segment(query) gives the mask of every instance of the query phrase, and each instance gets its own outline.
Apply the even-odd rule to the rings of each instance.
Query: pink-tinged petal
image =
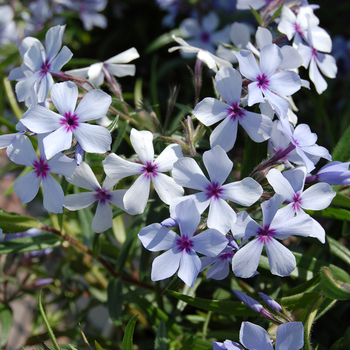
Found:
[[[17,135],[14,140],[7,148],[7,155],[12,162],[17,164],[24,165],[32,167],[34,162],[38,161],[38,158],[35,152],[31,142],[27,136],[23,135]]]
[[[179,197],[184,195],[184,189],[174,181],[174,179],[162,173],[157,173],[156,176],[152,176],[152,182],[160,198],[164,203],[169,204],[174,198]]]
[[[173,231],[157,223],[145,227],[139,232],[138,236],[142,244],[147,250],[152,251],[161,251],[170,249],[175,246],[177,240],[179,236]]]
[[[181,186],[195,189],[203,191],[211,184],[204,175],[202,171],[196,162],[193,158],[186,157],[180,159],[174,163],[174,168],[172,172],[173,177],[176,183],[177,183]]]
[[[110,105],[112,101],[111,97],[106,93],[101,90],[90,90],[84,97],[76,108],[75,113],[79,117],[79,122],[86,121],[95,120],[105,116],[108,111]]]
[[[188,199],[179,203],[175,208],[175,216],[177,219],[179,224],[181,236],[184,237],[190,238],[192,237],[200,222],[200,214],[196,207],[195,203],[192,199]]]
[[[240,333],[240,342],[248,349],[255,350],[273,350],[272,344],[268,334],[262,327],[249,322],[242,322]]]
[[[256,272],[260,259],[260,258],[264,244],[258,239],[260,238],[256,238],[244,246],[237,251],[234,256],[232,262],[232,269],[235,276],[243,278],[249,278],[253,276]]]
[[[272,91],[282,95],[291,95],[293,94],[301,88],[301,81],[299,75],[294,72],[288,71],[280,71],[282,72],[275,73],[269,80],[269,89]]]
[[[94,192],[82,192],[82,193],[67,195],[64,200],[64,207],[68,209],[69,210],[73,211],[88,207],[89,206],[97,200]]]
[[[203,100],[199,103],[198,103],[193,111],[193,113],[198,120],[205,125],[209,126],[227,117],[229,113],[228,110],[230,107],[229,105],[223,102],[213,98],[208,97]]]
[[[37,94],[38,102],[41,103],[45,101],[50,90],[53,85],[54,82],[52,77],[51,74],[47,73],[41,79],[37,89]]]
[[[269,183],[273,188],[276,193],[280,195],[285,197],[286,200],[291,201],[292,201],[296,191],[293,188],[289,182],[282,174],[279,170],[275,169],[271,169],[267,175],[266,176],[267,179]]]
[[[241,75],[238,71],[233,68],[227,67],[222,67],[218,72],[215,77],[214,83],[215,87],[218,92],[224,99],[229,105],[235,104],[240,102],[240,100],[242,89],[242,79]]]
[[[58,182],[48,173],[48,176],[42,179],[43,191],[43,205],[45,209],[53,213],[62,213],[63,211],[62,209],[64,201],[64,194],[62,189]]]
[[[131,215],[142,214],[144,211],[149,197],[150,187],[150,178],[142,174],[127,191],[124,196],[124,204],[126,212]]]
[[[63,34],[66,26],[62,26],[58,25],[57,26],[51,27],[46,33],[45,39],[45,43],[47,55],[48,60],[51,61],[53,57],[55,57],[59,51],[60,47],[61,47],[62,43]]]
[[[133,47],[105,61],[105,63],[109,63],[118,64],[127,63],[131,61],[140,57],[138,51]]]
[[[337,67],[335,58],[333,56],[325,54],[317,53],[317,64],[320,69],[324,75],[330,78],[335,78],[337,73]]]
[[[104,202],[99,201],[97,205],[96,211],[92,223],[92,230],[97,233],[99,233],[103,232],[107,230],[113,226],[113,214],[110,205],[108,201]]]
[[[290,322],[285,324],[281,324],[277,329],[276,338],[276,350],[298,350],[303,348],[304,344],[304,328],[302,322]]]
[[[275,44],[271,44],[266,46],[265,46],[261,49],[260,56],[260,71],[266,75],[269,80],[270,82],[270,80],[278,67],[279,67],[283,60],[283,57],[280,48]]]
[[[231,226],[235,223],[236,219],[236,214],[226,201],[221,198],[212,197],[210,201],[209,214],[208,213],[207,227],[215,229],[225,235],[230,230]]]
[[[69,113],[73,116],[78,96],[78,89],[76,85],[69,81],[65,82],[54,84],[51,91],[51,97],[54,104],[56,108],[62,116]]]
[[[261,208],[263,213],[263,226],[265,227],[270,226],[276,213],[281,206],[285,199],[284,197],[278,194],[275,194],[272,198],[265,202],[261,204]]]
[[[247,212],[243,211],[244,212],[239,212],[237,215],[236,222],[232,224],[231,230],[234,238],[237,239],[243,239],[243,243],[245,243],[249,238],[257,235],[260,229],[260,225],[259,225],[251,218]]]
[[[324,229],[316,220],[311,217],[310,217],[312,221],[312,231],[309,236],[310,237],[317,238],[320,242],[324,244],[325,242],[325,234],[326,234]]]
[[[226,248],[228,241],[226,237],[220,232],[212,228],[210,228],[193,237],[192,236],[193,249],[197,252],[204,255],[213,257],[219,254]]]
[[[277,222],[272,221],[271,227],[274,231],[274,237],[281,239],[283,239],[291,235],[297,235],[305,237],[308,237],[312,231],[313,224],[310,216],[303,213],[301,213],[296,216],[289,219],[286,217],[284,221],[279,217]]]
[[[314,84],[318,94],[322,94],[327,88],[328,84],[327,83],[319,71],[315,60],[313,59],[311,59],[310,63],[309,72],[309,76],[311,80]]]
[[[109,193],[111,197],[109,200],[109,202],[113,204],[115,206],[125,211],[124,202],[124,196],[127,190],[116,190],[109,192]]]
[[[152,133],[148,131],[139,131],[133,128],[130,135],[130,140],[135,151],[138,156],[144,164],[149,163],[153,163],[154,158],[153,137]]]
[[[245,111],[243,118],[239,119],[239,122],[248,134],[250,138],[254,141],[258,143],[262,142],[270,138],[272,131],[273,122],[270,118],[261,114]]]
[[[270,269],[272,274],[283,277],[289,276],[291,272],[295,269],[296,265],[296,260],[294,256],[291,251],[282,244],[276,240],[272,238],[268,239],[270,240],[265,240],[265,247],[269,262]]]
[[[278,210],[273,220],[274,225],[278,225],[282,224],[282,226],[285,222],[285,221],[295,217],[296,214],[300,213],[304,213],[304,212],[301,208],[293,206],[294,202],[292,202]],[[289,237],[289,235],[287,232],[287,236],[283,237],[284,236],[279,236],[278,235],[279,239],[283,239]]]
[[[22,203],[27,203],[33,200],[36,195],[37,195],[41,181],[41,177],[37,177],[34,171],[34,170],[26,174],[16,180],[13,186],[14,188],[15,193],[21,198]]]
[[[181,256],[182,254],[174,248],[162,254],[154,259],[152,266],[151,277],[152,281],[156,281],[163,280],[170,277],[174,275],[178,268],[180,263]]]
[[[136,71],[136,66],[132,64],[120,64],[116,65],[112,64],[108,64],[106,68],[112,75],[119,77],[130,76],[134,76]]]
[[[153,164],[157,166],[157,171],[160,172],[169,172],[173,170],[173,165],[179,158],[183,158],[182,150],[180,145],[176,144],[171,144],[166,147],[155,160]]]
[[[292,10],[287,7],[288,6],[283,6],[281,14],[281,19],[277,29],[282,33],[286,34],[288,41],[292,39],[295,33],[295,28],[294,23],[296,23],[296,17]]]
[[[189,286],[193,286],[196,279],[199,273],[201,268],[201,264],[200,259],[195,252],[191,250],[189,253],[183,251],[181,255],[180,267],[178,272],[178,276],[181,280],[185,282],[185,284]]]
[[[289,107],[289,105],[288,101],[271,91],[267,89],[266,88],[263,92],[266,98],[272,106],[279,117],[279,119],[284,118],[287,116],[287,112]]]
[[[83,162],[78,166],[76,167],[74,172],[71,177],[67,177],[67,181],[75,186],[86,189],[91,191],[95,191],[101,188],[101,187],[96,178],[92,170],[88,164],[84,162]]]
[[[32,106],[23,116],[21,120],[22,124],[26,126],[30,130],[36,133],[47,133],[57,129],[61,126],[60,122],[62,117],[58,114],[52,111],[47,108],[38,105]]]
[[[50,71],[54,73],[58,73],[67,62],[72,58],[73,54],[70,49],[66,46],[63,46],[62,49],[54,59],[51,64],[51,68]]]
[[[237,137],[238,121],[230,117],[226,117],[213,131],[210,135],[210,144],[212,148],[219,146],[226,152],[230,151],[233,147],[235,143]]]
[[[52,159],[48,161],[48,164],[50,169],[50,173],[64,175],[62,176],[68,177],[72,176],[72,175],[76,168],[76,163],[74,159],[69,158],[63,154],[61,153],[57,153]]]
[[[252,52],[248,50],[241,50],[235,54],[239,62],[239,66],[241,74],[250,80],[255,81],[260,74],[260,69],[254,56]]]
[[[105,173],[113,180],[116,182],[125,177],[138,174],[141,174],[144,166],[140,164],[131,162],[123,159],[115,154],[109,154],[102,162]]]
[[[240,181],[238,181],[221,186],[224,190],[221,197],[244,206],[249,206],[256,202],[261,196],[263,192],[263,190],[259,183],[253,179],[248,177]]]
[[[302,208],[309,210],[322,210],[328,207],[332,201],[336,194],[336,193],[329,184],[325,183],[317,183],[306,190],[302,193],[301,198],[301,204]]]
[[[58,153],[71,147],[72,139],[72,135],[71,131],[66,131],[66,127],[62,126],[44,138],[43,142],[45,151],[46,158],[49,159],[51,158]]]
[[[263,96],[262,91],[258,86],[258,84],[257,82],[253,82],[248,85],[248,106],[251,106],[257,103],[264,103],[265,101]]]
[[[228,157],[225,151],[219,146],[215,146],[215,147],[208,151],[204,152],[203,157],[203,161],[206,168],[209,174],[211,182],[216,182],[221,186],[227,178],[232,170],[233,164],[231,160]]]
[[[79,123],[79,126],[72,132],[83,150],[89,153],[97,153],[102,154],[110,150],[111,141],[112,141],[110,133],[105,127],[97,125],[93,125],[85,123]]]

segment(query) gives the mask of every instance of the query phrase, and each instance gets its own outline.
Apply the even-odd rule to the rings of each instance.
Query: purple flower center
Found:
[[[297,140],[293,137],[292,136],[292,140],[295,146],[299,146],[299,144]]]
[[[263,226],[265,227],[260,227],[258,230],[258,239],[260,242],[261,243],[267,242],[272,240],[271,236],[274,236],[274,229],[272,229],[268,226]]]
[[[295,21],[293,25],[295,30],[300,36],[303,34],[303,31],[300,25],[296,22]]]
[[[97,200],[103,204],[104,204],[109,201],[110,201],[111,198],[111,194],[106,189],[102,188],[97,188],[95,192],[95,196],[96,200]]]
[[[317,51],[313,46],[312,48],[312,59],[316,60],[317,56]]]
[[[51,67],[51,65],[47,59],[45,62],[43,62],[40,68],[40,76],[42,77],[46,75],[49,71]]]
[[[301,206],[302,199],[301,198],[301,194],[299,193],[295,193],[293,197],[293,205],[292,203],[293,209],[296,213],[297,212],[300,210]]]
[[[184,235],[185,236],[178,237],[176,243],[176,245],[180,252],[184,251],[184,249],[186,253],[190,253],[191,250],[193,246],[191,239]]]
[[[79,119],[77,115],[73,113],[69,112],[64,114],[63,118],[61,118],[60,124],[64,126],[65,126],[66,131],[69,131],[74,130],[79,126],[78,119]]]
[[[233,104],[232,105],[228,110],[228,115],[231,119],[236,120],[237,118],[241,119],[244,115],[245,114],[243,109],[239,107],[239,103],[238,102]]]
[[[269,82],[269,81],[266,75],[264,73],[260,75],[257,78],[258,86],[259,88],[264,90],[267,89]]]
[[[41,177],[39,178],[44,179],[48,176],[49,172],[50,169],[48,164],[47,163],[44,158],[40,157],[41,158],[37,161],[34,161],[33,163],[34,171],[37,177]]]
[[[212,182],[205,188],[205,192],[207,199],[214,197],[214,199],[218,199],[223,192],[223,190],[221,186],[216,182]]]
[[[206,31],[203,31],[200,35],[200,41],[204,43],[208,43],[210,40],[210,33]]]
[[[146,162],[146,164],[143,168],[142,171],[146,176],[147,178],[151,177],[155,177],[157,174],[157,165],[152,163],[153,162]]]
[[[222,260],[231,260],[234,255],[234,252],[233,251],[229,251],[231,252],[224,253],[219,256],[219,259]]]

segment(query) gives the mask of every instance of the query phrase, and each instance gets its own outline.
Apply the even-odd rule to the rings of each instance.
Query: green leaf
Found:
[[[145,52],[146,55],[151,53],[168,44],[173,43],[176,45],[178,45],[174,40],[171,35],[180,36],[181,36],[181,32],[179,29],[175,29],[168,33],[166,33],[162,35],[156,39],[146,47]]]
[[[60,238],[52,234],[42,234],[37,236],[21,238],[5,241],[0,242],[0,254],[21,253],[42,250],[49,248],[53,248],[59,246],[61,242]]]
[[[342,347],[341,348],[342,350],[346,350],[350,349],[350,327],[348,327],[345,332],[344,335],[342,343]]]
[[[319,211],[305,210],[305,212],[312,216],[319,216],[324,217],[341,220],[345,220],[350,221],[350,211],[346,210],[347,209],[329,207],[327,208]]]
[[[0,211],[0,227],[3,231],[5,233],[14,233],[23,232],[28,230],[32,228],[36,228],[40,229],[40,224],[38,220],[37,219],[22,215],[13,213],[9,213],[2,211]]]
[[[162,320],[159,325],[157,331],[155,342],[155,350],[168,350],[169,348],[170,339],[167,336],[165,321],[163,320]]]
[[[337,241],[331,237],[327,235],[326,238],[326,240],[328,244],[329,251],[336,256],[345,262],[349,265],[350,265],[350,251],[342,244]]]
[[[335,147],[333,152],[332,155],[332,160],[335,161],[340,161],[345,162],[350,160],[350,125],[345,131]]]
[[[274,21],[280,14],[284,5],[284,3],[282,3],[282,5],[276,10],[271,18],[271,21]]]
[[[117,128],[119,119],[119,115],[117,115],[114,119],[107,127],[107,128],[111,134],[116,128]]]
[[[333,199],[331,205],[343,207],[350,209],[350,197],[344,195],[340,193],[337,193],[335,197]]]
[[[83,235],[83,241],[84,245],[91,249],[93,248],[93,242],[95,234],[92,229],[91,227],[93,219],[93,215],[90,209],[88,208],[84,208],[79,210],[78,211],[79,222],[81,223]]]
[[[221,314],[229,315],[234,316],[257,316],[257,313],[252,310],[239,301],[223,301],[206,299],[195,297],[188,296],[171,290],[167,290],[167,292],[176,298],[185,302],[190,305],[198,308],[203,310],[215,312]]]
[[[55,350],[61,350],[61,349],[52,330],[48,321],[42,305],[41,298],[41,292],[40,292],[38,301],[39,309],[44,321],[48,334]]]
[[[120,145],[123,139],[128,127],[129,123],[130,122],[126,121],[121,124],[120,122],[119,125],[119,129],[116,140],[114,142],[111,149],[111,153],[115,153]]]
[[[253,14],[258,22],[260,26],[261,26],[263,22],[260,16],[257,11],[250,6],[250,8],[253,13]]]
[[[113,322],[114,323],[119,325],[121,324],[122,310],[122,304],[123,300],[122,291],[122,281],[119,277],[115,279],[111,279],[109,282],[107,291],[108,299],[108,304],[107,302],[108,307],[109,315]]]
[[[167,328],[169,332],[176,336],[181,335],[182,332],[178,325],[172,320],[171,320],[167,314],[157,307],[153,306],[148,300],[138,293],[130,289],[129,288],[129,293],[134,303],[137,304],[143,313],[149,320],[152,324],[158,327],[161,321],[164,320]]]
[[[12,325],[13,320],[12,309],[8,306],[4,304],[0,304],[0,324],[1,328],[0,337],[0,347],[2,348],[6,345],[8,338]]]
[[[122,350],[133,350],[133,336],[136,323],[136,322],[138,315],[134,315],[130,320],[125,330],[123,339],[122,344]]]
[[[267,154],[267,142],[257,143],[252,140],[248,137],[246,141],[244,152],[244,156],[243,161],[241,173],[241,179],[247,177],[262,161],[262,160],[266,158]]]
[[[95,339],[95,344],[96,350],[104,350],[99,344]]]
[[[324,295],[330,299],[335,300],[350,300],[350,285],[344,281],[340,281],[334,277],[331,271],[328,267],[323,267],[320,272],[321,277],[322,281],[321,285],[321,289]],[[350,276],[348,276],[348,281],[350,278]]]

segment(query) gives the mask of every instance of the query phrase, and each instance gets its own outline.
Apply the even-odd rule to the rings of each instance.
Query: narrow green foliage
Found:
[[[119,115],[117,115],[111,123],[112,124],[109,124],[107,128],[110,132],[111,133],[117,128],[119,119]]]
[[[136,322],[138,315],[134,315],[130,320],[125,330],[123,339],[122,344],[122,350],[133,350],[133,338]]]
[[[350,300],[350,284],[346,283],[343,281],[336,280],[332,274],[331,270],[327,267],[323,267],[320,272],[322,280],[321,288],[324,295],[330,299],[335,300]]]
[[[122,281],[119,277],[115,279],[111,279],[109,282],[107,291],[108,299],[107,305],[108,307],[109,315],[112,320],[114,324],[119,325],[121,324],[122,310],[122,304],[123,300],[122,289],[123,286]]]
[[[104,350],[99,344],[95,339],[95,344],[96,350]]]
[[[336,145],[332,154],[332,160],[335,161],[340,161],[345,162],[350,160],[350,125],[345,131],[344,133]]]
[[[28,230],[32,228],[40,228],[40,224],[38,220],[34,218],[13,213],[7,213],[1,210],[0,213],[0,227],[3,231],[5,233],[14,233],[23,232]]]
[[[13,319],[12,309],[8,306],[4,304],[0,304],[0,326],[1,330],[0,337],[0,347],[2,348],[6,345],[12,325]]]
[[[258,22],[261,27],[263,23],[263,22],[260,16],[256,10],[252,7],[250,5],[250,8],[254,16]]]
[[[113,144],[111,149],[111,153],[115,153],[120,145],[123,139],[128,127],[129,123],[128,121],[124,121],[123,123],[119,123],[118,134]]]
[[[328,242],[329,247],[328,247],[330,252],[345,262],[349,265],[350,265],[350,250],[347,249],[344,245],[340,243],[336,240],[328,235],[326,237],[327,244]]]

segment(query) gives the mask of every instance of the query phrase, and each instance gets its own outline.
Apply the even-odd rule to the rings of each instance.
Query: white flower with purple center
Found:
[[[34,100],[31,96],[34,92],[37,96],[37,103],[44,102],[53,85],[53,81],[52,74],[59,73],[63,65],[67,63],[71,58],[73,54],[65,45],[59,53],[62,43],[62,39],[65,27],[59,25],[49,29],[46,34],[45,40],[46,52],[40,41],[34,38],[26,38],[24,41],[24,46],[20,47],[20,52],[23,58],[23,63],[21,68],[16,68],[10,72],[8,80],[19,80],[16,86],[16,93],[19,101],[24,101],[28,99]]]
[[[54,112],[44,107],[37,105],[30,108],[22,117],[21,122],[30,130],[38,134],[51,133],[44,138],[44,145],[46,157],[50,158],[59,152],[70,148],[72,144],[73,135],[83,150],[89,153],[105,153],[110,149],[111,139],[110,132],[105,128],[101,126],[88,124],[86,122],[103,117],[107,112],[111,103],[111,97],[101,90],[92,90],[87,93],[76,108],[78,96],[78,88],[73,82],[62,82],[54,85],[51,92],[51,97],[54,104],[60,114]]]
[[[276,193],[285,197],[285,202],[289,204],[281,210],[287,218],[297,215],[303,215],[307,214],[302,210],[323,210],[329,206],[336,194],[330,185],[326,183],[319,183],[311,186],[304,191],[305,179],[307,174],[306,167],[300,167],[289,170],[282,173],[276,169],[271,169],[266,177]],[[325,243],[325,231],[321,225],[314,219],[310,217],[313,222],[313,228],[310,237],[314,237],[320,240],[320,242]]]
[[[108,176],[101,187],[88,163],[82,162],[70,177],[66,177],[68,182],[76,186],[89,190],[90,192],[84,192],[76,194],[66,195],[63,206],[70,210],[78,210],[89,206],[96,201],[98,202],[92,225],[92,230],[97,233],[100,233],[105,231],[112,227],[113,223],[113,217],[112,210],[110,206],[110,203],[124,210],[123,199],[126,190],[116,190],[112,191],[113,185]]]
[[[226,103],[213,98],[206,98],[198,104],[192,112],[200,122],[201,121],[204,125],[209,126],[223,119],[224,119],[213,131],[210,136],[210,143],[212,148],[219,145],[227,152],[233,148],[237,137],[238,123],[241,124],[251,138],[256,142],[262,142],[268,139],[272,131],[272,120],[268,117],[260,114],[247,111],[239,106],[240,102],[242,87],[242,78],[239,72],[232,68],[226,67],[220,69],[216,75],[214,83],[217,91],[224,99]]]
[[[181,201],[191,198],[194,200],[200,213],[203,213],[205,209],[209,206],[209,211],[207,223],[208,227],[217,229],[225,235],[236,220],[236,213],[225,200],[228,200],[243,206],[250,206],[260,198],[263,192],[262,188],[253,178],[246,178],[241,181],[225,184],[224,183],[232,170],[233,164],[223,149],[218,145],[203,154],[203,162],[209,174],[210,182],[206,177],[195,160],[188,157],[180,159],[174,164],[173,176],[175,181],[181,186],[201,191],[192,195],[183,197],[173,201],[170,207],[171,217],[175,217],[174,212],[175,205]]]
[[[236,53],[239,64],[241,74],[252,81],[248,86],[248,105],[251,106],[257,103],[265,101],[263,95],[276,112],[279,118],[286,118],[287,112],[290,104],[282,96],[288,96],[293,94],[301,88],[301,79],[297,73],[289,71],[279,71],[278,69],[283,61],[283,56],[279,47],[274,44],[263,46],[260,53],[260,68],[252,52],[248,50],[242,50]]]
[[[25,135],[18,135],[16,139],[7,149],[7,154],[12,162],[35,168],[28,173],[17,179],[14,185],[15,193],[20,197],[22,202],[25,203],[32,201],[37,194],[41,183],[43,187],[43,204],[45,209],[53,213],[62,213],[62,208],[64,200],[64,194],[62,188],[50,173],[58,174],[66,176],[71,176],[76,166],[74,160],[67,157],[60,153],[56,155],[48,161],[45,155],[42,144],[42,136],[38,135],[38,140],[40,152],[40,157],[38,158],[30,141]]]
[[[110,154],[103,162],[104,169],[107,175],[116,183],[122,178],[134,175],[140,175],[131,187],[127,191],[124,197],[125,210],[131,215],[140,214],[145,210],[149,196],[151,181],[162,202],[169,204],[172,199],[183,195],[183,188],[177,184],[172,178],[164,174],[164,172],[170,172],[173,168],[173,163],[183,156],[181,146],[176,144],[172,144],[166,147],[158,157],[154,160],[153,136],[151,132],[147,131],[138,131],[132,128],[130,136],[130,140],[142,164],[131,162],[123,159],[115,154]]]
[[[250,278],[256,273],[263,247],[265,247],[269,262],[271,273],[282,277],[289,276],[296,266],[296,259],[289,249],[277,241],[277,238],[281,240],[293,235],[298,235],[308,237],[312,231],[313,224],[311,218],[306,215],[300,215],[290,218],[278,210],[281,206],[285,198],[277,194],[269,200],[261,204],[263,215],[263,228],[258,224],[245,212],[240,212],[237,216],[237,220],[231,230],[235,239],[242,239],[242,244],[248,241],[248,239],[255,236],[253,240],[239,249],[234,256],[232,263],[233,272],[237,277],[246,278]]]
[[[151,279],[157,281],[168,278],[174,275],[179,268],[178,277],[184,281],[188,286],[193,286],[196,279],[201,269],[201,261],[196,252],[209,256],[216,256],[225,248],[228,242],[226,238],[218,231],[214,229],[209,229],[194,236],[194,234],[200,222],[200,215],[193,200],[190,199],[178,204],[175,210],[180,230],[181,237],[173,231],[157,223],[148,226],[142,229],[138,235],[141,242],[145,248],[151,251],[167,251],[154,259],[152,266]]]

